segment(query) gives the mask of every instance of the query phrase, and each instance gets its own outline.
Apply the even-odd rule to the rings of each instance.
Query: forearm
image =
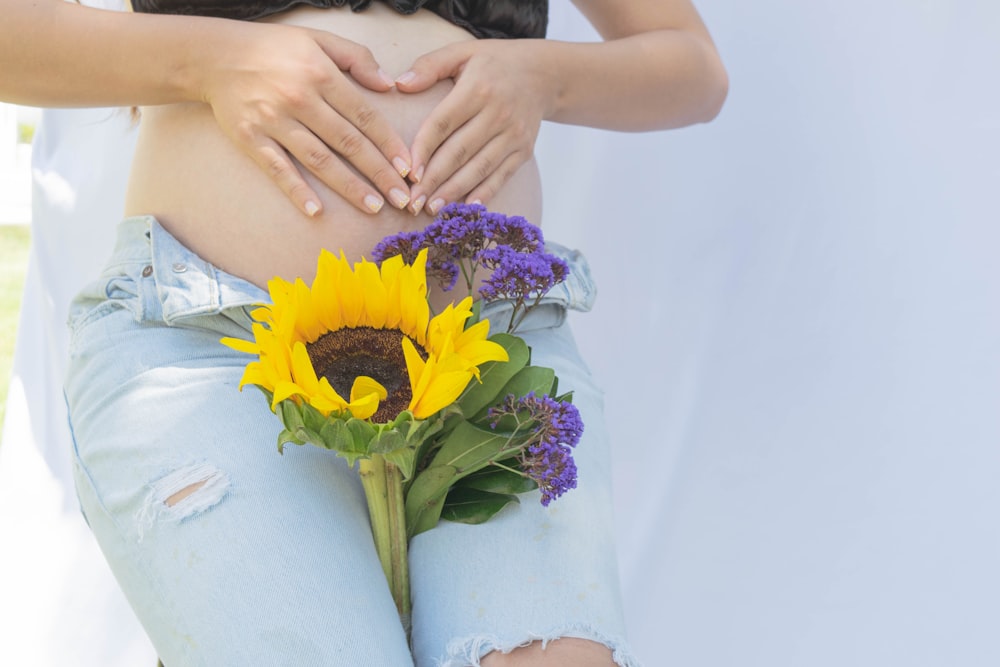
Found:
[[[598,43],[538,42],[539,59],[552,78],[554,97],[546,119],[557,122],[624,131],[640,131],[675,128],[711,120],[718,114],[729,88],[726,73],[711,42],[699,35],[683,30],[663,29]]]
[[[11,0],[5,4],[3,27],[0,31],[0,100],[34,106],[105,106],[158,104],[198,99],[200,95],[193,58],[216,39],[218,27],[228,22],[203,18],[135,14],[88,8],[58,0]]]

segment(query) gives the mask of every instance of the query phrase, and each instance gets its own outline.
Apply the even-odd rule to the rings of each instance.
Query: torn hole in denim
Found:
[[[535,642],[540,642],[543,648],[550,642],[563,638],[575,638],[593,641],[609,648],[612,652],[612,658],[618,667],[641,667],[641,663],[630,653],[624,640],[620,638],[609,637],[587,624],[572,624],[541,634],[530,633],[519,641],[505,641],[494,635],[479,635],[454,639],[447,645],[447,655],[436,663],[441,667],[479,667],[483,658],[491,652],[509,653],[518,648],[525,647]]]
[[[204,512],[216,505],[225,497],[230,483],[227,475],[209,463],[198,463],[179,468],[152,483],[148,494],[136,517],[140,540],[145,529],[151,527],[157,520],[180,522]]]

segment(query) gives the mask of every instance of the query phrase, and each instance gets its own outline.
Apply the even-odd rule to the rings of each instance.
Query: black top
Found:
[[[422,8],[430,10],[445,19],[467,30],[478,38],[545,38],[549,5],[546,0],[382,0],[401,14],[411,14]],[[133,11],[147,13],[197,15],[244,20],[254,20],[304,4],[322,8],[350,6],[353,11],[362,11],[371,5],[371,0],[132,0]]]

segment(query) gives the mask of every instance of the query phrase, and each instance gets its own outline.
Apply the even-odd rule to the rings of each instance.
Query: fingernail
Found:
[[[410,198],[408,194],[397,188],[391,188],[389,192],[389,196],[393,203],[397,208],[402,209],[410,202]]]
[[[306,214],[311,217],[315,216],[320,209],[319,205],[315,202],[311,200],[305,201],[304,207]]]
[[[436,214],[445,204],[445,200],[441,198],[437,198],[428,203],[428,208],[432,214]]]
[[[482,201],[481,200],[477,198],[478,199],[474,199],[470,202],[468,203],[475,205],[482,205]]]
[[[382,199],[372,194],[367,194],[363,200],[366,207],[374,213],[378,213],[382,207],[384,203]]]
[[[421,210],[422,210],[427,198],[426,195],[420,195],[413,203],[411,209],[414,215],[419,214]]]
[[[414,183],[420,183],[423,177],[425,169],[425,165],[420,165],[416,170],[413,175],[412,179]]]
[[[408,71],[396,78],[395,83],[398,84],[407,84],[416,78],[416,74],[412,71]]]
[[[409,174],[410,170],[410,165],[402,158],[397,156],[393,158],[392,163],[394,167],[401,176],[405,178]]]
[[[387,86],[392,87],[396,84],[390,75],[380,68],[379,68],[377,73],[379,77]]]

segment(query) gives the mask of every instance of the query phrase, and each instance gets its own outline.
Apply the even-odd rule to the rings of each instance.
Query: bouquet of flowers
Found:
[[[312,444],[334,451],[358,469],[367,500],[376,549],[405,629],[409,631],[410,604],[407,553],[408,540],[444,519],[475,524],[485,522],[523,493],[539,488],[544,506],[577,484],[572,452],[584,427],[568,393],[560,395],[554,370],[531,365],[530,347],[516,334],[517,327],[548,291],[568,276],[566,263],[545,251],[541,231],[523,218],[491,212],[481,205],[447,205],[427,229],[386,237],[373,251],[373,261],[350,262],[323,250],[312,286],[276,278],[268,283],[272,304],[254,309],[253,341],[225,338],[223,344],[258,357],[247,365],[241,384],[258,386],[284,425],[277,442],[280,453],[286,444]],[[461,276],[467,295],[432,316],[428,295],[428,279],[438,281],[445,290],[452,290]],[[493,323],[481,316],[481,304],[501,300],[511,303],[505,333],[488,334]]]

